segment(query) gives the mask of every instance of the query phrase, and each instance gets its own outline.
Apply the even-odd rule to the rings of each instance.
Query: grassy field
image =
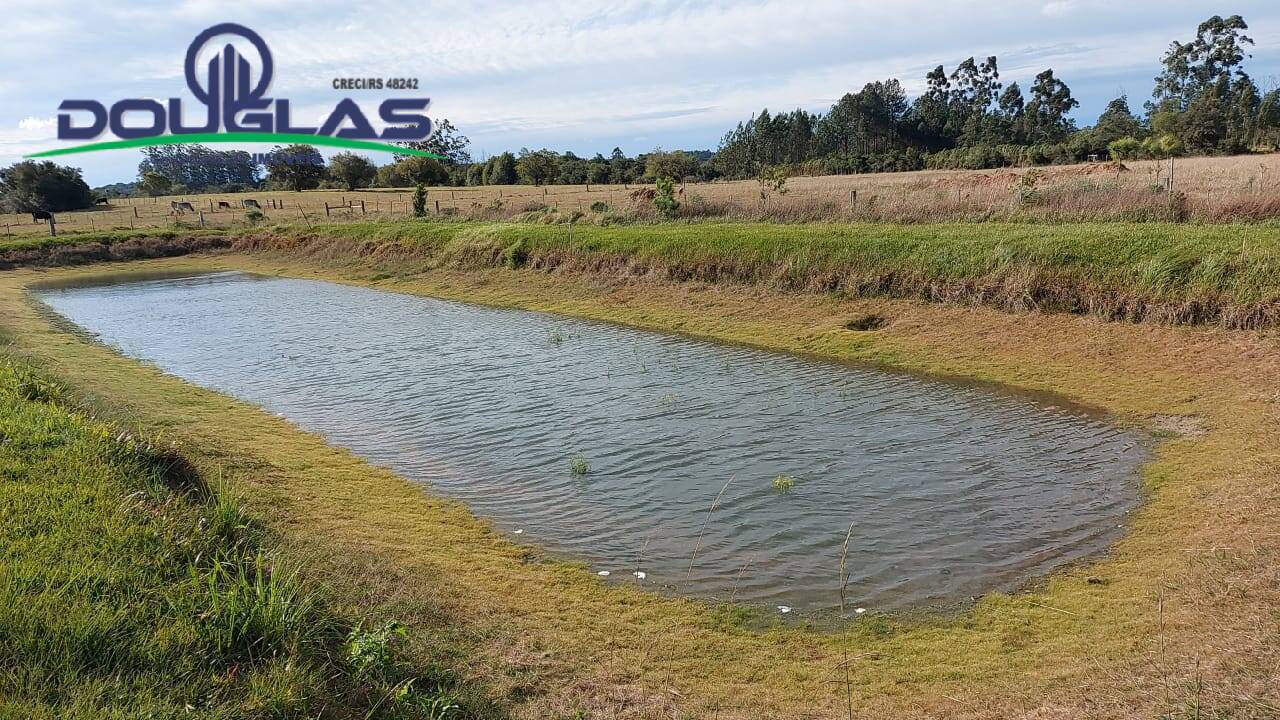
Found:
[[[486,687],[518,717],[748,718],[927,717],[1273,717],[1280,709],[1274,649],[1280,645],[1280,584],[1275,573],[1280,521],[1280,346],[1273,333],[1215,328],[1104,323],[1097,319],[840,295],[782,292],[766,283],[686,281],[659,273],[619,273],[611,266],[439,262],[382,238],[353,254],[349,245],[301,243],[265,243],[238,253],[81,268],[20,269],[0,275],[0,322],[21,350],[114,413],[181,440],[197,468],[219,466],[290,556],[307,557],[334,597],[365,615],[405,619],[407,661],[429,667],[442,645],[467,648],[452,664],[463,681]],[[1020,594],[987,596],[955,616],[915,617],[871,613],[836,632],[765,623],[732,607],[711,606],[603,584],[585,569],[513,543],[455,503],[441,500],[252,406],[181,382],[53,326],[23,292],[34,281],[142,267],[171,270],[237,269],[368,284],[391,290],[554,312],[755,345],[1057,393],[1164,438],[1143,474],[1148,502],[1127,523],[1128,535],[1103,559],[1064,571]],[[881,330],[850,331],[851,320],[872,315],[885,319]],[[472,243],[443,237],[441,248]],[[423,224],[445,234],[452,226]]]
[[[1037,225],[1010,223],[905,225],[857,224],[677,223],[609,226],[441,220],[398,220],[373,223],[314,226],[287,225],[224,233],[209,230],[169,231],[140,237],[128,232],[58,238],[26,239],[0,243],[0,266],[51,265],[169,255],[232,247],[243,251],[286,250],[295,255],[335,260],[358,260],[395,275],[441,268],[483,269],[499,266],[757,285],[779,290],[831,293],[853,297],[898,297],[965,305],[982,304],[1007,310],[1093,314],[1107,319],[1249,328],[1271,327],[1280,322],[1280,228],[1254,225],[1183,225],[1152,223]]]
[[[82,412],[69,392],[31,366],[6,354],[0,358],[0,617],[0,718],[341,717],[429,718],[471,715],[435,670],[424,676],[397,658],[398,625],[352,627],[328,608],[325,594],[287,558],[267,547],[267,532],[226,488],[206,482],[172,450]]]
[[[1170,195],[1163,184],[1169,177],[1168,162],[1138,161],[1123,166],[1108,163],[979,171],[937,171],[791,178],[785,194],[770,193],[763,198],[758,181],[686,183],[679,187],[679,219],[787,222],[1066,222],[1265,222],[1280,219],[1280,154],[1229,157],[1176,159],[1173,170],[1175,194]],[[108,205],[57,215],[60,233],[193,227],[238,229],[250,226],[241,199],[257,199],[269,222],[322,223],[383,221],[412,215],[412,188],[353,191],[259,192],[115,199]],[[495,186],[428,189],[427,206],[429,213],[489,221],[508,219],[532,213],[566,215],[581,212],[589,222],[620,224],[657,220],[651,199],[641,193],[652,185],[576,185],[572,186]],[[30,215],[0,214],[5,238],[48,235],[47,225],[32,223]],[[195,212],[174,213],[170,201],[190,201]]]

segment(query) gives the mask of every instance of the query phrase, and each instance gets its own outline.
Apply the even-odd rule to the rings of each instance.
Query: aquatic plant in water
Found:
[[[586,475],[589,471],[589,465],[586,459],[581,453],[572,458],[569,464],[570,473],[576,476],[581,476]]]
[[[779,475],[773,479],[772,484],[774,490],[779,493],[785,493],[793,489],[796,484],[796,479],[787,475]]]

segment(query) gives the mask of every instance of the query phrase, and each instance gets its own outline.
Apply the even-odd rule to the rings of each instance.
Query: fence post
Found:
[[[849,194],[850,202],[850,207],[851,209],[855,206],[856,202],[857,190],[850,190],[850,196]]]
[[[304,220],[307,224],[310,229],[311,223],[305,213],[299,205],[298,209],[300,214]]]
[[[440,201],[435,199],[434,204],[435,212],[438,216],[440,212]]]
[[[133,217],[136,218],[140,218],[140,217],[137,206],[136,205],[132,207],[133,211]]]
[[[53,213],[50,213],[48,221],[50,233],[50,236],[56,236],[56,224]]]
[[[326,217],[330,217],[330,208],[327,202],[327,200],[324,204],[325,213]]]
[[[199,211],[199,217],[200,227],[203,228],[205,227],[205,220],[204,211]]]

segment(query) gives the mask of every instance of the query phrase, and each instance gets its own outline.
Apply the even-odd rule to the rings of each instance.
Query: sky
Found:
[[[272,51],[276,69],[268,96],[291,99],[296,122],[319,121],[340,98],[352,97],[375,116],[379,101],[394,96],[431,97],[430,117],[447,118],[472,140],[471,151],[478,160],[506,150],[547,147],[588,157],[619,147],[629,154],[664,149],[715,149],[725,132],[760,109],[824,111],[843,94],[889,76],[901,79],[910,96],[922,90],[924,73],[941,63],[949,70],[967,57],[997,55],[1003,83],[1017,81],[1026,89],[1036,73],[1050,66],[1082,103],[1075,117],[1089,125],[1111,98],[1127,93],[1135,110],[1148,98],[1161,56],[1172,40],[1191,40],[1200,21],[1214,14],[1245,16],[1256,44],[1245,67],[1264,89],[1280,84],[1280,4],[1270,0],[1205,1],[1089,0],[735,0],[554,0],[418,2],[307,0],[188,0],[120,3],[53,0],[4,0],[0,47],[0,168],[29,153],[74,144],[56,139],[56,108],[64,98],[92,98],[108,104],[123,98],[190,98],[182,73],[185,51],[197,32],[220,22],[237,22],[258,31]],[[134,180],[140,155],[135,149],[70,156],[62,161],[81,168],[90,185]],[[335,77],[417,78],[419,91],[333,90]]]

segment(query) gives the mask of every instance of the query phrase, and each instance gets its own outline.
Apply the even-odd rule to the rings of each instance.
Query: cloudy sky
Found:
[[[1246,67],[1265,89],[1280,81],[1280,4],[1270,0],[1205,1],[1091,0],[626,0],[543,0],[398,3],[378,0],[196,0],[113,4],[63,0],[5,0],[0,50],[0,167],[19,160],[23,154],[59,146],[54,125],[57,105],[65,98],[94,98],[106,104],[125,97],[188,97],[182,62],[190,39],[207,26],[234,21],[256,29],[271,48],[276,66],[270,96],[291,98],[296,121],[315,120],[347,94],[375,113],[379,100],[404,93],[332,90],[334,77],[412,77],[431,100],[430,116],[450,119],[471,138],[476,158],[510,149],[550,147],[588,156],[620,146],[628,154],[663,148],[714,149],[726,129],[761,108],[824,110],[843,94],[874,80],[898,76],[912,94],[919,91],[925,71],[941,62],[950,68],[968,56],[999,55],[1002,81],[1024,84],[1047,66],[1068,83],[1082,104],[1077,118],[1091,123],[1108,99],[1127,92],[1136,110],[1148,96],[1160,56],[1171,40],[1189,40],[1199,22],[1212,14],[1243,14],[1257,43]],[[138,157],[135,150],[68,157],[93,185],[134,179]]]

